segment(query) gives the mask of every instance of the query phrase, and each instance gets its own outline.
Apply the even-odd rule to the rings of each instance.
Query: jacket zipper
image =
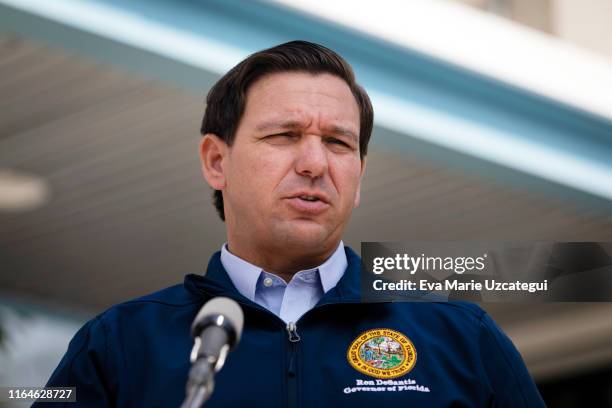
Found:
[[[288,335],[288,345],[287,347],[289,356],[286,371],[287,397],[287,406],[291,408],[299,406],[298,389],[297,362],[298,343],[301,339],[297,331],[297,326],[295,322],[290,322],[286,324],[280,317],[263,307],[253,302],[248,303],[239,299],[235,299],[240,305],[261,311],[270,316],[281,323],[285,329]]]
[[[297,324],[294,322],[285,323],[282,319],[267,309],[253,302],[248,303],[238,299],[234,299],[241,305],[259,310],[273,317],[278,321],[282,323],[288,334],[288,345],[289,357],[287,367],[287,380],[288,408],[299,407],[298,382],[298,378],[297,373],[298,369],[297,364],[298,344],[301,340],[297,330]],[[320,304],[311,309],[301,316],[299,320],[301,320],[308,314],[314,310],[331,305],[351,303],[361,303],[358,301],[352,301],[350,302],[342,302],[334,303],[330,302]]]
[[[299,406],[298,387],[297,364],[298,343],[301,339],[297,331],[297,326],[295,322],[289,322],[286,327],[289,343],[289,356],[287,370],[287,380],[288,402],[288,408],[296,408]]]

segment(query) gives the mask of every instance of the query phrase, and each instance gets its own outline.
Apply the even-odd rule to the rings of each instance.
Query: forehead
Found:
[[[332,125],[339,125],[352,128],[357,133],[359,126],[359,109],[356,101],[347,83],[339,77],[327,73],[315,74],[300,72],[284,72],[265,75],[252,84],[247,93],[247,99],[243,119],[255,125],[259,123],[271,120],[289,119],[299,121],[310,122],[314,121]]]

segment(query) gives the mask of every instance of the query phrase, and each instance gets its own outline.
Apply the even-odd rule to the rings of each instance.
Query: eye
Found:
[[[290,132],[284,132],[282,133],[274,134],[263,137],[266,142],[273,145],[284,145],[292,143],[296,139],[297,135]]]
[[[330,138],[326,141],[328,141],[328,143],[334,144],[345,147],[349,148],[352,147],[345,142],[339,139],[335,138]]]
[[[272,138],[277,137],[281,138],[284,137],[291,138],[295,137],[295,135],[289,132],[285,132],[283,133],[275,134],[268,136],[268,138]]]

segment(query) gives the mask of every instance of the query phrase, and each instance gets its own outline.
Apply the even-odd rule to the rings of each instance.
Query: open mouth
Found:
[[[312,195],[301,195],[293,197],[287,199],[288,204],[296,211],[303,213],[312,215],[316,215],[321,214],[327,210],[331,206],[327,202],[320,198]]]
[[[301,195],[303,196],[299,196],[298,198],[305,201],[313,202],[320,201],[320,199],[314,196]]]

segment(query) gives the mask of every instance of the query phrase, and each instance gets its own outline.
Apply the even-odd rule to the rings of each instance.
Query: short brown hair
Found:
[[[356,83],[352,67],[339,55],[330,49],[318,44],[304,41],[292,41],[254,53],[227,72],[210,90],[206,99],[206,107],[201,128],[201,135],[209,133],[215,134],[231,146],[234,140],[236,131],[245,109],[247,92],[251,85],[266,74],[295,71],[315,74],[328,73],[343,79],[348,85],[356,100],[360,113],[360,125],[359,144],[361,160],[367,153],[367,149],[373,126],[373,110],[369,97],[363,88]],[[225,220],[222,192],[216,189],[213,196],[214,204],[222,220]]]

